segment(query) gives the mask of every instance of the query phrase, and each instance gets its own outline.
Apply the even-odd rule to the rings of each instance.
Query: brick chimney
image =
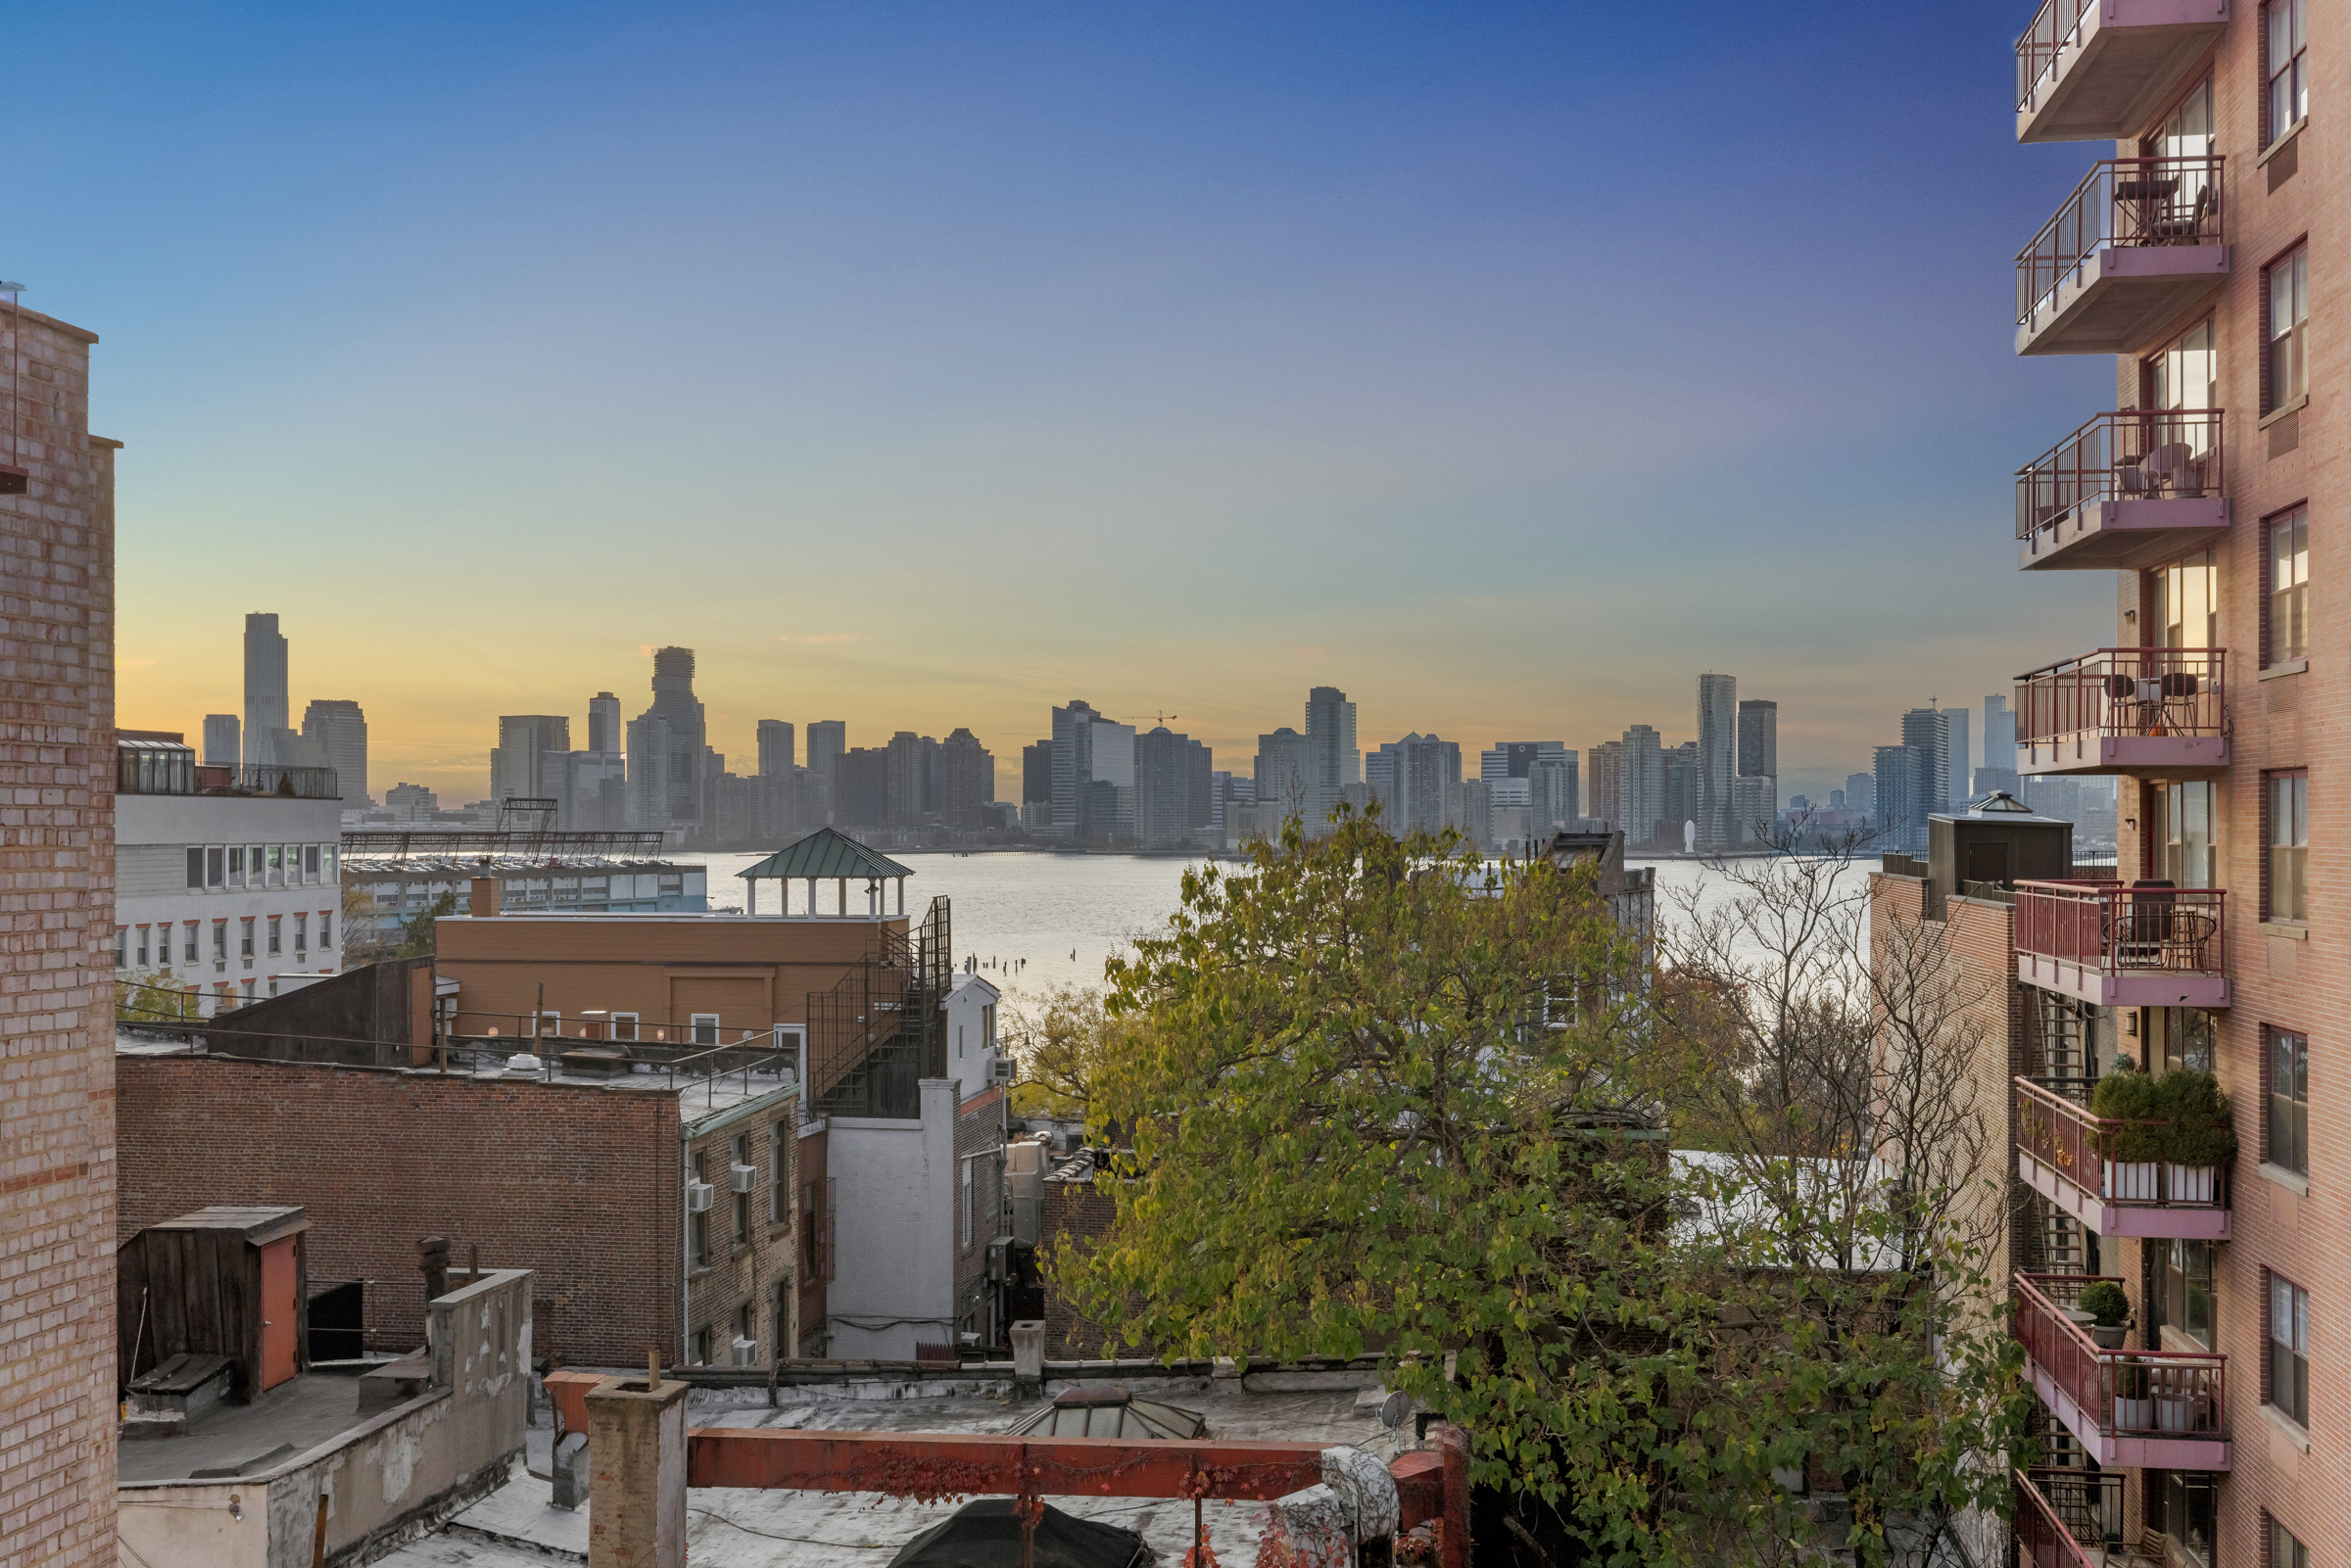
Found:
[[[496,877],[477,877],[470,879],[469,914],[475,917],[495,917],[501,913],[501,882]]]

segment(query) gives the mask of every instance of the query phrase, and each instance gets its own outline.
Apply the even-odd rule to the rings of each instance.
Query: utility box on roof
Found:
[[[124,1385],[176,1354],[220,1355],[230,1360],[229,1398],[244,1402],[295,1377],[308,1365],[307,1212],[301,1207],[213,1207],[147,1227],[118,1249],[119,1380]]]
[[[2071,822],[2038,815],[2005,794],[1992,794],[1963,814],[1930,816],[1928,867],[1933,900],[1938,909],[1944,898],[1968,895],[1971,884],[1983,892],[2013,892],[2017,880],[2065,879],[2073,876]]]

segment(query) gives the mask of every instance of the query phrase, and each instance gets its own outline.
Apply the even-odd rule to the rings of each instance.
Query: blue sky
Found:
[[[275,609],[292,640],[295,697],[356,697],[371,715],[372,780],[479,791],[498,712],[571,712],[601,688],[642,705],[652,644],[696,645],[717,746],[745,753],[756,718],[847,718],[853,743],[969,724],[1006,765],[1072,695],[1125,718],[1171,711],[1232,766],[1323,682],[1355,696],[1366,744],[1413,731],[1594,744],[1636,721],[1690,735],[1698,671],[1726,668],[1780,706],[1790,787],[1841,780],[1927,695],[1973,703],[2022,670],[2111,639],[2111,580],[2015,571],[2009,475],[2112,398],[2110,360],[2018,361],[2010,352],[2011,259],[2097,152],[2013,144],[2010,45],[2025,8],[1436,6],[19,8],[11,22],[10,175],[0,263],[33,307],[99,331],[93,428],[120,439],[122,722],[185,729],[237,703],[241,615]]]

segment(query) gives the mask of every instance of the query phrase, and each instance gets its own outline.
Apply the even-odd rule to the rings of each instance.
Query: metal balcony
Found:
[[[2016,43],[2017,138],[2020,143],[2118,139],[2135,134],[2172,94],[2224,28],[2229,15],[2229,0],[2047,0]]]
[[[2026,1568],[2100,1568],[2123,1561],[2125,1471],[2038,1468],[2031,1471],[2012,1471],[2013,1524],[2020,1563]]]
[[[2224,158],[2214,154],[2188,157],[2114,159],[2097,163],[2037,237],[2017,256],[2017,354],[2133,354],[2183,309],[2220,285],[2229,272],[2229,250],[2222,240]]]
[[[2099,1348],[2073,1314],[2073,1301],[2093,1276],[2019,1273],[2012,1282],[2012,1332],[2027,1352],[2027,1374],[2039,1398],[2100,1465],[2224,1471],[2232,1467],[2226,1392],[2226,1355],[2217,1353]]]
[[[2019,677],[2015,693],[2018,773],[2028,776],[2123,776],[2175,779],[2203,777],[2224,769],[2230,760],[2225,722],[2225,650],[2216,648],[2108,648],[2099,649]]]
[[[2016,529],[2022,569],[2132,570],[2168,561],[2209,544],[2227,529],[2231,515],[2224,490],[2223,409],[2152,409],[2100,412],[2016,475]]]
[[[2227,1168],[2115,1161],[2106,1154],[2124,1123],[2094,1116],[2061,1096],[2020,1075],[2013,1082],[2018,1177],[2099,1235],[2228,1241],[2232,1231]]]
[[[2020,982],[2106,1007],[2180,1006],[2219,1009],[2230,1006],[2223,890],[2075,880],[2021,880],[2016,884],[2015,942],[2016,975]]]

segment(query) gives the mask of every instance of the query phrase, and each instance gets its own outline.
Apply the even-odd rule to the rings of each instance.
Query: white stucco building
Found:
[[[200,1017],[273,993],[288,979],[339,973],[341,966],[339,857],[341,804],[333,769],[198,766],[194,751],[177,733],[122,731],[119,738],[117,790],[116,974],[139,997],[167,1007],[168,992],[197,992]]]

